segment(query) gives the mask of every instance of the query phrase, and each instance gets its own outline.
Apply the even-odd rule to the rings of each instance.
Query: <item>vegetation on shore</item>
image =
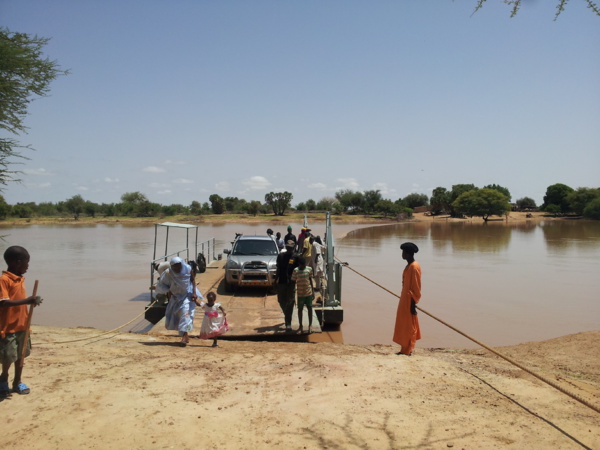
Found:
[[[266,193],[264,203],[231,197],[222,198],[217,193],[210,196],[210,204],[193,201],[187,206],[180,204],[163,205],[149,201],[144,194],[137,192],[122,194],[120,203],[100,204],[84,200],[79,194],[59,203],[46,202],[38,204],[34,202],[9,205],[0,194],[0,220],[7,222],[21,219],[26,222],[69,222],[73,221],[114,222],[153,222],[171,217],[185,217],[187,222],[229,222],[243,220],[247,222],[262,222],[295,221],[293,215],[301,217],[308,213],[322,215],[326,211],[330,211],[338,222],[366,222],[382,220],[403,220],[411,218],[415,211],[427,211],[433,215],[449,215],[454,218],[481,217],[485,222],[492,216],[504,216],[510,211],[542,211],[555,216],[581,216],[592,219],[600,219],[600,188],[574,188],[558,183],[548,187],[542,205],[538,208],[533,198],[524,197],[511,204],[511,194],[507,188],[494,184],[479,188],[472,184],[454,184],[451,190],[441,187],[434,188],[431,196],[413,193],[394,201],[384,198],[379,190],[358,191],[344,190],[337,191],[334,198],[322,198],[318,203],[311,199],[292,207],[293,195],[288,192]]]

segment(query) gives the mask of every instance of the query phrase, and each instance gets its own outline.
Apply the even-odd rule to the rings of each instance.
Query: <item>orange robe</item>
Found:
[[[399,301],[394,332],[393,341],[401,346],[401,352],[405,354],[411,354],[415,346],[417,340],[421,338],[420,326],[417,315],[413,315],[410,310],[411,304],[411,299],[418,303],[421,297],[421,269],[418,261],[413,261],[411,264],[407,265],[403,272],[402,290]]]

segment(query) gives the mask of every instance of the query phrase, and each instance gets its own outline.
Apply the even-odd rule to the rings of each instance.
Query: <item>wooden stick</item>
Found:
[[[26,324],[26,328],[24,338],[21,355],[18,363],[21,368],[24,366],[24,362],[26,355],[30,333],[30,329],[34,307],[35,307],[35,303],[32,303],[30,306]],[[38,285],[39,281],[35,280],[32,297],[37,295]]]

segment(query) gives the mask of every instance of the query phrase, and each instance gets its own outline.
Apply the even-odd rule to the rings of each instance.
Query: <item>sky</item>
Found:
[[[343,188],[355,191],[380,190],[383,197],[394,201],[411,193],[431,195],[434,188],[470,183],[478,187],[496,183],[509,189],[513,201],[528,196],[541,205],[547,187],[558,182],[577,187],[600,187],[600,18],[586,8],[585,0],[572,0],[558,19],[554,20],[556,0],[526,0],[517,16],[510,19],[510,7],[499,0],[490,0],[475,14],[476,0],[361,0],[233,0],[229,1],[177,0],[0,0],[0,25],[14,31],[51,38],[44,53],[71,73],[52,82],[50,95],[33,101],[25,123],[30,129],[17,140],[36,149],[22,152],[30,159],[11,168],[22,171],[20,184],[10,183],[1,193],[8,203],[65,201],[75,195],[96,203],[117,203],[125,192],[142,192],[150,201],[166,205],[208,201],[210,195],[263,201],[266,193],[287,191],[293,194],[292,204],[330,197]]]

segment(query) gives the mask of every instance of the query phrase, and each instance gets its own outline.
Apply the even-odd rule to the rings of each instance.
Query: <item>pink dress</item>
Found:
[[[219,308],[222,304],[218,303],[214,303],[212,307],[203,302],[199,307],[204,311],[204,315],[199,336],[200,339],[212,339],[223,334],[229,330],[228,324],[226,318],[222,313]]]

